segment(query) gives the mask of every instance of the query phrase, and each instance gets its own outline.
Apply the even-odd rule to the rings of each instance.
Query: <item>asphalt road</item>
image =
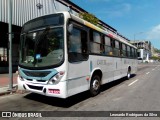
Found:
[[[62,112],[60,117],[55,117],[53,118],[49,117],[45,118],[41,118],[43,120],[47,119],[51,120],[66,119],[70,120],[73,119],[91,119],[124,120],[160,120],[160,118],[156,117],[100,117],[89,117],[98,115],[98,112],[88,113],[88,117],[84,117],[84,112],[79,112],[79,116],[83,117],[70,117],[73,115],[72,111],[160,111],[160,63],[153,63],[151,64],[141,64],[138,66],[138,70],[137,74],[133,76],[130,80],[121,79],[111,83],[102,86],[101,92],[98,96],[94,97],[90,97],[87,92],[86,92],[73,96],[66,100],[55,98],[46,97],[41,95],[31,93],[21,94],[17,94],[2,96],[0,98],[0,111],[51,111],[55,112],[62,111],[69,111],[67,112]],[[32,118],[13,118],[11,119],[27,120]],[[68,115],[69,117],[62,117]]]

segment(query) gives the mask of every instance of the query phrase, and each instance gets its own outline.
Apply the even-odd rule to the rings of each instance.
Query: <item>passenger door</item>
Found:
[[[86,28],[86,27],[76,23],[72,22],[71,24],[73,24],[73,28],[71,32],[69,33],[68,38],[68,62],[69,60],[68,69],[68,94],[69,96],[83,91],[87,90],[89,86],[88,86],[89,81],[87,81],[87,78],[89,74],[89,67],[88,56],[89,58],[88,51],[88,32]]]

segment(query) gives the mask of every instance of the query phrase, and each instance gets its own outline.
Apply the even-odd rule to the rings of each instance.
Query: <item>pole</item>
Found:
[[[9,45],[8,43],[9,51],[9,90],[12,91],[13,85],[13,81],[12,66],[12,0],[9,0],[8,5],[9,3],[8,7],[9,11],[8,9],[9,14],[8,12],[9,16],[8,19],[9,17],[9,35],[8,33],[9,37]]]

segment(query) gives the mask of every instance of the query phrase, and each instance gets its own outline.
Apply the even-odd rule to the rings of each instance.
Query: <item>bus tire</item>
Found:
[[[127,76],[126,77],[128,81],[131,77],[131,68],[130,67],[128,69]]]
[[[91,80],[90,87],[90,92],[91,96],[95,96],[100,93],[100,85],[101,87],[100,77],[98,75],[94,75]]]

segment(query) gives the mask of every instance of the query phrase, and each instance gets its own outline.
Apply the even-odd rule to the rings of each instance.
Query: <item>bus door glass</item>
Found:
[[[89,70],[88,53],[88,39],[87,28],[78,24],[79,23],[73,24],[75,23],[68,23],[73,25],[72,31],[71,29],[69,33],[68,31],[68,61],[69,59],[68,77],[69,81],[68,86],[69,89],[72,89],[74,83],[74,87],[80,87],[85,85],[86,83],[86,76],[89,75]],[[69,80],[72,79],[72,82]],[[67,25],[70,26],[72,25]]]

